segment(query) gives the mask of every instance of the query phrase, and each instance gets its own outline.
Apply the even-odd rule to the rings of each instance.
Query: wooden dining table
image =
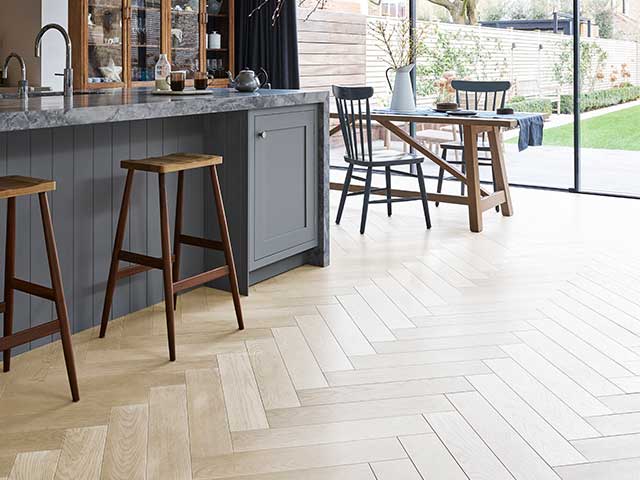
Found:
[[[490,115],[486,113],[476,116],[467,116],[445,115],[427,110],[422,110],[410,113],[399,113],[386,110],[373,110],[370,118],[376,122],[452,176],[467,186],[467,195],[454,195],[438,193],[428,193],[429,200],[444,203],[466,205],[468,209],[470,231],[480,233],[483,229],[483,212],[499,206],[503,216],[510,217],[514,213],[511,199],[503,149],[502,130],[518,128],[518,120],[511,116]],[[462,126],[463,140],[463,156],[466,166],[466,175],[438,155],[427,148],[396,124],[409,122],[434,124],[457,125]],[[478,158],[478,136],[485,132],[490,148],[491,158],[495,179],[495,191],[491,192],[484,188],[480,182]],[[415,197],[419,192],[393,189],[392,195],[398,197]],[[331,182],[331,189],[342,190],[344,184]],[[330,136],[340,132],[340,125],[330,128]],[[364,187],[352,184],[349,191],[361,191]],[[330,118],[338,118],[338,114],[332,113]]]

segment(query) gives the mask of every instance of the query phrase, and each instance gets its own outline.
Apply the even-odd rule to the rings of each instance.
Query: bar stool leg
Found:
[[[173,280],[178,281],[180,274],[180,268],[181,246],[180,237],[182,233],[183,213],[183,196],[184,176],[184,172],[180,171],[178,175],[177,197],[176,206],[175,228],[174,237],[174,253],[173,276]],[[177,294],[174,294],[173,298],[174,306],[174,311],[177,307]]]
[[[231,285],[231,289],[238,325],[240,330],[244,329],[243,315],[241,307],[237,276],[233,254],[222,196],[216,166],[209,167],[214,194],[221,238],[223,245],[226,262],[229,268],[229,276]]]
[[[49,267],[52,285],[55,297],[55,303],[63,348],[64,357],[73,400],[75,402],[79,401],[79,392],[76,373],[74,355],[72,345],[66,304],[56,245],[48,202],[46,193],[38,193],[39,200]]]
[[[170,361],[175,361],[176,357],[175,348],[175,334],[174,315],[173,292],[172,265],[172,259],[170,239],[170,233],[168,207],[165,184],[165,173],[158,173],[159,181],[160,212],[161,224],[161,236],[163,269],[164,293],[169,349],[170,357]]]
[[[13,314],[13,295],[12,280],[15,274],[15,241],[16,219],[16,201],[15,197],[8,198],[7,213],[6,236],[5,273],[4,300],[5,304],[4,321],[4,336],[7,337],[12,334]],[[4,372],[10,372],[11,350],[9,349],[3,352],[3,368]]]
[[[104,338],[108,323],[117,278],[115,277],[118,271],[120,250],[121,251],[125,233],[133,179],[134,174],[134,170],[128,170],[124,192],[121,206],[112,256],[103,309],[99,338]]]

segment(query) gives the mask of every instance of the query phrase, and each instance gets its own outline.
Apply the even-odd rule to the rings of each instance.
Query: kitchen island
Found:
[[[74,333],[99,324],[117,219],[127,171],[120,168],[120,161],[183,152],[223,155],[221,182],[241,292],[247,294],[250,285],[304,264],[326,266],[329,262],[328,207],[329,167],[328,142],[328,93],[315,91],[269,90],[246,94],[224,89],[200,96],[153,96],[149,90],[135,89],[76,94],[71,100],[59,96],[28,99],[0,99],[0,175],[23,175],[55,179],[58,188],[51,196],[52,211],[70,317]],[[125,249],[143,254],[160,257],[160,230],[158,188],[155,178],[140,173],[134,182]],[[48,273],[36,199],[18,198],[16,275],[30,281],[49,284]],[[217,238],[217,221],[211,188],[205,175],[198,170],[185,172],[184,234]],[[111,316],[118,317],[162,301],[162,272],[152,271],[118,282]],[[53,313],[48,301],[16,294],[15,331],[52,320]],[[192,275],[224,263],[221,253],[186,247],[181,264],[181,277]],[[0,270],[4,269],[4,231],[6,203],[0,203]],[[169,176],[167,184],[172,225],[178,176]]]

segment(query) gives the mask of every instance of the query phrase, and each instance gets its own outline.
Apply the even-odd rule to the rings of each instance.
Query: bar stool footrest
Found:
[[[161,258],[153,257],[122,250],[117,258],[121,261],[124,261],[135,264],[134,265],[120,269],[118,269],[115,275],[116,281],[154,269],[163,270],[163,262]],[[175,256],[172,255],[171,260],[172,264],[175,260]]]
[[[189,277],[173,283],[173,292],[174,294],[189,288],[195,287],[214,280],[227,276],[229,276],[230,272],[228,265],[224,265],[224,266],[216,268],[200,274]]]
[[[42,298],[51,301],[55,301],[55,291],[51,288],[47,287],[27,281],[18,278],[14,278],[10,280],[12,288],[19,291]]]
[[[178,241],[182,244],[199,247],[215,250],[224,251],[224,244],[220,241],[213,240],[181,234],[178,238]]]
[[[59,332],[60,328],[59,320],[58,319],[15,333],[8,337],[0,338],[0,351],[4,351],[40,338]]]

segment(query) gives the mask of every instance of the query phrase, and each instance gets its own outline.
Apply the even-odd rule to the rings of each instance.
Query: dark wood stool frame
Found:
[[[50,275],[52,284],[51,288],[20,279],[15,277],[16,229],[16,197],[9,197],[7,208],[6,249],[4,300],[0,305],[0,312],[4,313],[4,335],[0,340],[0,348],[3,352],[3,372],[10,372],[11,352],[12,348],[55,333],[60,333],[63,350],[72,397],[74,402],[79,401],[79,392],[67,310],[56,244],[47,196],[44,191],[38,194]],[[12,334],[13,325],[14,289],[54,302],[58,319]]]
[[[244,327],[236,270],[216,165],[209,166],[220,231],[221,242],[182,234],[184,170],[178,171],[178,182],[173,256],[171,249],[168,205],[165,184],[165,173],[158,173],[159,189],[162,256],[158,258],[122,250],[126,226],[133,180],[135,169],[122,165],[128,170],[116,234],[100,329],[100,338],[104,337],[106,333],[116,282],[121,279],[153,269],[163,270],[164,297],[166,314],[170,360],[176,361],[174,311],[176,307],[178,292],[224,277],[229,277],[234,305],[239,329],[243,331]],[[179,276],[181,249],[182,244],[200,247],[224,252],[226,265],[180,280],[175,281]],[[136,264],[119,270],[119,261],[124,261]]]

